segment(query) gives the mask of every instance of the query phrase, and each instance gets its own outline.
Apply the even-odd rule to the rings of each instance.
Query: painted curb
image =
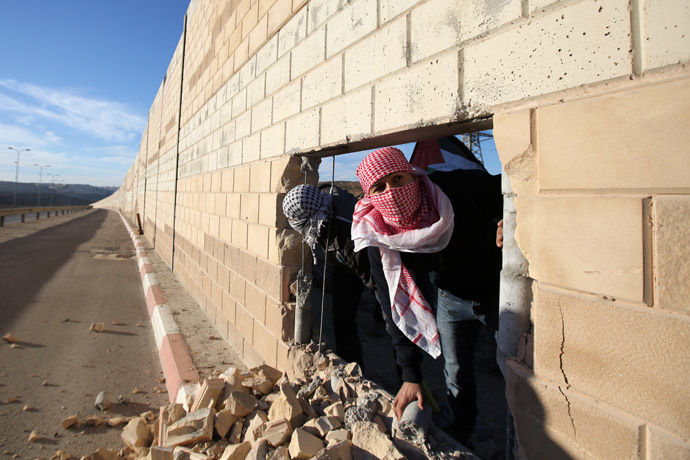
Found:
[[[138,266],[148,313],[151,321],[161,364],[170,401],[175,402],[185,398],[191,388],[197,385],[201,380],[195,368],[188,349],[183,339],[155,275],[152,265],[147,257],[146,250],[147,243],[144,237],[138,234],[121,213],[118,211],[135,247]]]

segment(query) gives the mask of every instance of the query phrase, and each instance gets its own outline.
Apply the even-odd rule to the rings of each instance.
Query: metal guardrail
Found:
[[[61,212],[62,214],[69,213],[80,210],[89,209],[93,207],[90,205],[80,205],[78,206],[61,206],[41,207],[19,208],[0,208],[0,227],[4,226],[5,216],[10,216],[21,215],[21,223],[25,222],[25,215],[36,213],[36,220],[40,220],[40,214],[45,213],[48,219],[53,211],[56,217]]]

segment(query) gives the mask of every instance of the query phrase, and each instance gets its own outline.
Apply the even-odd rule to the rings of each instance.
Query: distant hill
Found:
[[[359,182],[357,181],[334,181],[334,185],[343,189],[351,193],[360,200],[364,195],[364,193]],[[323,184],[330,184],[330,181],[326,182],[319,182],[319,186]]]
[[[109,196],[116,191],[119,187],[102,187],[83,184],[51,184],[41,184],[40,191],[40,206],[87,205],[103,199]],[[38,200],[39,184],[35,183],[17,183],[16,196],[16,203],[18,207],[32,207],[38,205]],[[0,181],[0,207],[8,207],[12,206],[15,183],[7,181]]]

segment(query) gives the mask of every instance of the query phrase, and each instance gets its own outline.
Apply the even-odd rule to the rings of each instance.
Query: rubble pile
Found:
[[[129,419],[120,436],[126,447],[118,452],[100,449],[84,458],[88,460],[113,460],[124,457],[151,460],[263,460],[316,459],[326,460],[454,458],[472,458],[471,454],[460,452],[441,432],[421,440],[417,437],[405,438],[404,430],[397,430],[393,418],[391,396],[363,377],[357,363],[346,363],[335,355],[314,352],[308,347],[291,349],[289,368],[286,374],[265,365],[242,372],[234,366],[205,380],[181,400],[160,408],[158,415],[148,412]],[[102,408],[105,398],[101,395],[97,402]],[[70,423],[77,423],[72,416]]]

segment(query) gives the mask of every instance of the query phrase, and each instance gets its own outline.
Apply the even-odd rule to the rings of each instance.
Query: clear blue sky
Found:
[[[182,33],[183,23],[189,0],[14,0],[1,3],[0,50],[0,180],[14,181],[17,153],[7,147],[32,150],[20,155],[19,182],[39,182],[39,168],[34,164],[51,165],[43,170],[43,182],[85,183],[95,185],[120,185],[137,152],[149,109],[157,92]]]

